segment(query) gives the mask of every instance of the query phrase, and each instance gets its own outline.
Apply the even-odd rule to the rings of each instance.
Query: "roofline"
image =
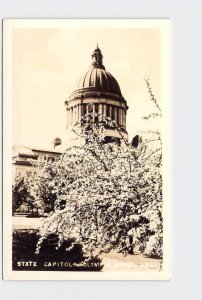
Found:
[[[32,151],[41,152],[49,153],[54,154],[58,154],[59,155],[63,153],[61,152],[52,151],[46,150],[44,150],[40,149],[42,150],[38,149],[31,149]]]

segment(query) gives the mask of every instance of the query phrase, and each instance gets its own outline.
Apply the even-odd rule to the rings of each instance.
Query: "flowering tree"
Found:
[[[66,240],[71,238],[75,241],[65,250],[70,251],[75,243],[82,244],[84,252],[90,255],[115,248],[123,249],[122,237],[132,236],[134,242],[140,243],[143,252],[147,247],[150,236],[155,236],[158,226],[162,225],[161,214],[162,203],[160,167],[157,163],[159,159],[157,153],[151,153],[148,144],[141,144],[136,148],[132,147],[124,138],[117,124],[109,118],[92,112],[86,115],[80,121],[84,127],[82,133],[77,133],[86,141],[83,145],[70,147],[59,157],[51,160],[46,157],[40,157],[38,161],[33,163],[38,171],[34,173],[34,180],[32,180],[32,190],[38,200],[43,199],[41,191],[46,187],[49,197],[54,196],[54,210],[47,215],[40,230],[40,238],[36,248],[38,253],[44,239],[50,234],[57,234],[59,239],[58,248]],[[116,141],[109,143],[105,143],[105,129],[107,125],[120,133],[120,144]],[[160,255],[161,242],[159,243],[152,255]],[[102,122],[96,123],[92,122],[98,115]]]
[[[153,181],[157,179],[159,183],[158,192],[148,207],[145,213],[150,220],[149,227],[155,233],[149,236],[147,240],[146,246],[144,252],[149,255],[163,257],[163,219],[162,212],[163,208],[162,195],[162,179],[161,175],[162,163],[162,144],[161,135],[159,131],[149,131],[142,133],[142,141],[146,149],[150,152],[146,155],[151,158],[150,163],[150,167],[157,171],[153,179]],[[150,99],[154,105],[154,111],[148,115],[143,117],[144,120],[155,119],[162,118],[162,113],[161,108],[152,90],[149,79],[145,79],[145,81],[148,91]],[[151,187],[152,191],[153,189],[152,185]]]
[[[20,208],[23,203],[26,203],[28,195],[29,195],[28,188],[28,186],[26,182],[26,178],[23,176],[18,176],[13,180],[12,187],[12,214],[13,214]]]

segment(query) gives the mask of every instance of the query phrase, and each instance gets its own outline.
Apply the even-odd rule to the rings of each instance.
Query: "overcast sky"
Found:
[[[13,30],[13,133],[13,143],[25,146],[31,146],[37,148],[48,148],[55,137],[63,137],[65,133],[66,121],[66,113],[64,103],[68,98],[71,92],[75,90],[80,77],[91,66],[91,55],[98,42],[103,55],[103,63],[106,69],[117,79],[123,95],[127,101],[129,108],[127,116],[127,129],[130,139],[140,130],[158,128],[159,122],[141,120],[143,116],[155,111],[155,107],[151,101],[143,78],[149,78],[154,93],[160,103],[161,99],[160,92],[160,70],[160,32],[159,28],[114,29],[106,28],[102,29],[46,28],[38,29],[22,28]]]

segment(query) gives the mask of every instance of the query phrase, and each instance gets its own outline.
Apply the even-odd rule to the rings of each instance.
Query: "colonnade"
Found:
[[[96,103],[92,105],[92,109],[88,104],[80,104],[82,103],[75,105],[67,109],[67,114],[68,124],[71,125],[75,124],[76,122],[80,120],[81,117],[88,113],[93,111],[100,114],[100,115],[104,115],[109,117],[113,120],[120,126],[126,127],[126,111],[124,108],[113,105],[101,103]],[[97,121],[101,121],[101,117],[99,115]]]

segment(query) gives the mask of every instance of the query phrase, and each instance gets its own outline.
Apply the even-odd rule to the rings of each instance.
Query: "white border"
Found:
[[[4,20],[3,35],[3,50],[4,54],[3,65],[3,84],[4,88],[3,92],[4,112],[4,183],[3,204],[4,208],[3,227],[3,244],[4,256],[3,261],[4,279],[13,280],[135,280],[166,280],[170,279],[170,253],[171,235],[170,228],[171,224],[170,203],[170,174],[171,170],[170,147],[170,124],[171,98],[171,32],[169,20],[145,20],[103,19],[97,20],[93,19],[67,20],[62,19],[58,20],[42,19],[30,19],[14,20]],[[164,263],[162,272],[105,272],[81,272],[47,271],[12,271],[12,225],[11,202],[7,199],[11,199],[12,163],[11,164],[12,153],[11,149],[12,141],[12,56],[12,29],[23,27],[32,28],[81,28],[86,28],[101,28],[105,27],[116,28],[161,28],[162,65],[161,76],[162,81],[163,123],[163,132],[162,136],[163,144],[163,183],[164,205],[163,211],[164,223]]]

